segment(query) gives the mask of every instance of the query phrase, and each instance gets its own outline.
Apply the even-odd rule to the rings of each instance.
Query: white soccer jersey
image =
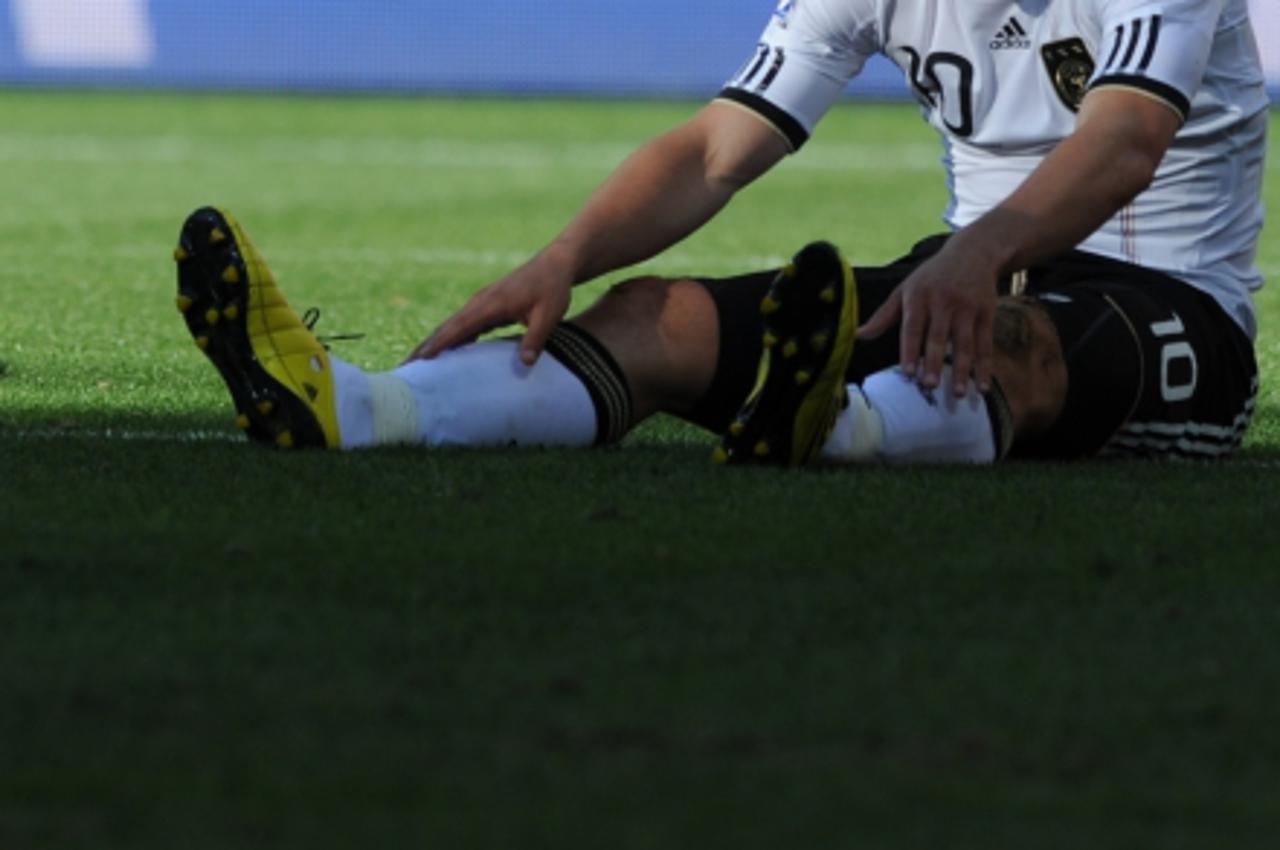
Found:
[[[720,95],[760,113],[798,149],[870,56],[882,52],[901,67],[926,116],[943,137],[952,202],[944,218],[954,229],[966,226],[1006,198],[1075,126],[1075,113],[1088,89],[1110,86],[1125,87],[1158,99],[1185,121],[1149,188],[1080,245],[1083,250],[1144,265],[1174,275],[1211,294],[1253,337],[1255,320],[1250,292],[1263,284],[1254,262],[1262,218],[1261,196],[1268,106],[1263,72],[1244,0],[782,0],[755,53]]]

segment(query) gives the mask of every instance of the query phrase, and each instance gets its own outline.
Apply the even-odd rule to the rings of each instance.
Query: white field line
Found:
[[[502,270],[513,269],[528,260],[535,252],[509,249],[475,249],[440,247],[402,247],[383,249],[339,247],[323,247],[309,250],[275,248],[262,252],[274,269],[292,277],[285,266],[305,264],[379,266],[411,265],[424,267],[457,266]],[[746,272],[777,267],[788,261],[784,256],[773,254],[713,254],[687,251],[678,248],[660,255],[644,264],[648,266],[659,264],[678,273],[699,274],[706,271]],[[92,246],[63,242],[46,248],[41,255],[42,262],[50,258],[77,259],[109,257],[122,260],[170,262],[169,248],[149,243],[117,243],[105,246]],[[1262,264],[1259,269],[1271,287],[1280,286],[1280,265]],[[23,255],[15,255],[4,259],[11,272],[24,266]],[[0,246],[0,259],[13,251]]]
[[[169,164],[199,164],[206,169],[215,165],[252,161],[287,165],[526,170],[547,167],[596,172],[613,168],[635,149],[638,144],[462,140],[425,137],[418,139],[353,139],[333,137],[266,137],[231,147],[178,136],[140,136],[113,138],[89,135],[0,132],[0,163]],[[867,143],[828,143],[817,141],[802,155],[789,159],[783,167],[811,171],[838,171],[931,170],[938,169],[942,150],[937,144],[919,142],[897,145]]]
[[[275,271],[289,271],[282,266],[315,263],[331,266],[345,265],[378,266],[414,265],[423,267],[458,266],[505,270],[515,268],[532,257],[535,252],[509,249],[474,249],[443,247],[402,247],[383,249],[326,246],[309,250],[273,248],[262,252]],[[696,274],[709,270],[725,270],[744,272],[779,267],[788,259],[778,254],[714,254],[687,251],[678,248],[657,256],[643,265],[651,266],[658,264],[681,273]],[[103,246],[91,246],[63,242],[44,249],[40,258],[79,259],[109,257],[122,260],[170,262],[170,248],[149,243],[119,243]],[[0,248],[0,259],[12,254],[4,260],[10,271],[24,266],[25,250]],[[1261,264],[1259,268],[1270,288],[1280,286],[1280,265]]]

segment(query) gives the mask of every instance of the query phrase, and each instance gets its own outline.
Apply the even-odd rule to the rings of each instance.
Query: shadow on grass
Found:
[[[0,446],[7,444],[119,444],[182,446],[186,452],[197,446],[242,449],[262,458],[278,453],[250,443],[229,420],[225,409],[189,413],[120,411],[85,407],[67,406],[0,410]],[[512,467],[538,466],[550,459],[579,462],[600,468],[658,463],[666,469],[684,465],[705,470],[716,436],[673,417],[656,416],[632,431],[622,444],[601,449],[500,447],[431,449],[412,446],[387,447],[341,455],[348,463],[363,458],[436,459],[449,463],[475,461],[500,461]],[[1155,473],[1161,470],[1231,470],[1280,468],[1280,447],[1272,446],[1264,433],[1228,458],[1205,462],[1180,459],[1139,460],[1108,458],[1069,463],[1010,460],[1000,464],[1001,475],[1078,474],[1102,476]],[[990,470],[983,467],[926,464],[909,467],[890,466],[813,469],[799,475],[913,478],[921,474],[949,477],[990,477]],[[796,471],[752,468],[733,474],[796,475]],[[303,453],[317,459],[322,453]]]

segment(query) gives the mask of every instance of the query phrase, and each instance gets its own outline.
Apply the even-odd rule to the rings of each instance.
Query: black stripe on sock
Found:
[[[591,397],[597,418],[596,445],[606,445],[620,441],[632,424],[632,402],[628,382],[620,367],[605,347],[588,332],[570,323],[561,323],[553,331],[546,345],[546,351],[553,356],[581,381]]]
[[[998,382],[992,377],[990,390],[984,396],[992,429],[995,448],[995,460],[999,461],[1008,455],[1015,438],[1011,408],[1003,391]]]

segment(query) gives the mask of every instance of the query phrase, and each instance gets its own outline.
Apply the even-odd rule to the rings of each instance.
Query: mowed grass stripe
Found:
[[[264,249],[263,254],[283,271],[291,264],[318,264],[348,266],[433,266],[466,267],[478,270],[511,269],[529,259],[534,249],[469,249],[441,245],[437,246],[372,248],[318,248],[305,251],[283,247]],[[777,267],[788,261],[783,255],[743,255],[707,254],[684,251],[677,248],[663,254],[660,259],[663,265],[690,268],[736,270]],[[45,268],[50,261],[84,258],[87,246],[63,244],[50,249],[39,258],[32,258],[24,251],[0,249],[0,257],[11,257],[16,265],[9,268],[26,272]],[[150,243],[117,244],[98,249],[98,256],[116,259],[168,262],[171,252]]]
[[[430,137],[408,140],[293,137],[255,138],[239,152],[229,151],[226,146],[188,137],[168,135],[108,139],[85,135],[44,135],[12,131],[0,133],[0,162],[80,164],[176,164],[197,163],[210,167],[226,164],[245,154],[260,162],[327,167],[387,167],[433,169],[445,168],[517,170],[553,168],[596,172],[614,167],[634,150],[634,144],[554,143],[537,144],[514,141],[462,141]],[[793,170],[827,172],[879,171],[887,168],[913,171],[937,169],[941,156],[940,145],[923,143],[889,147],[877,143],[829,143],[786,164]]]

